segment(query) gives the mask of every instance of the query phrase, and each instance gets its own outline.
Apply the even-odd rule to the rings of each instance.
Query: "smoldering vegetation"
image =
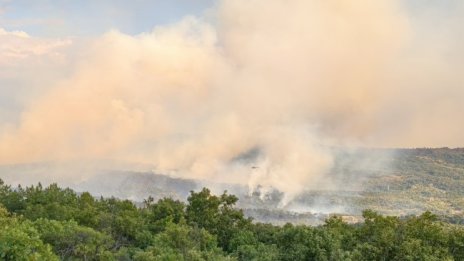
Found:
[[[140,202],[149,197],[156,200],[168,197],[185,201],[190,191],[196,191],[206,186],[216,193],[221,193],[226,190],[239,197],[238,207],[244,209],[245,214],[259,221],[281,224],[288,222],[308,224],[319,224],[333,214],[341,215],[349,222],[359,222],[363,210],[369,208],[384,214],[404,216],[429,210],[452,219],[463,215],[464,205],[462,188],[464,184],[464,150],[460,149],[350,149],[332,148],[335,158],[334,165],[316,189],[312,184],[302,184],[305,189],[291,200],[282,204],[286,193],[274,187],[265,188],[259,184],[251,188],[245,183],[229,183],[198,179],[186,179],[153,171],[154,166],[143,166],[126,163],[94,164],[80,162],[81,168],[77,173],[76,163],[58,164],[47,163],[22,165],[4,165],[0,167],[0,178],[10,184],[30,185],[40,182],[44,185],[57,181],[45,178],[51,176],[71,177],[80,179],[64,179],[58,182],[78,191],[88,191],[95,196],[115,197]],[[252,175],[257,167],[254,160],[259,157],[259,149],[233,159],[235,163],[239,162],[248,168],[248,174]]]

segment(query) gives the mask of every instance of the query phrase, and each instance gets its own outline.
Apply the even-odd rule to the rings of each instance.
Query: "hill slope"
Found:
[[[412,214],[418,214],[428,210],[442,216],[446,216],[456,220],[462,220],[464,215],[464,149],[455,149],[442,148],[438,149],[359,149],[354,151],[336,150],[335,163],[326,179],[328,183],[317,190],[308,190],[285,206],[278,206],[283,194],[277,190],[265,195],[256,192],[250,195],[247,187],[235,184],[214,184],[203,181],[176,178],[147,171],[120,171],[106,167],[98,169],[80,168],[81,172],[97,172],[82,180],[63,184],[79,191],[88,191],[97,196],[113,196],[130,199],[139,202],[151,195],[156,199],[167,197],[185,200],[189,192],[207,186],[219,193],[225,189],[241,198],[237,205],[244,209],[245,213],[261,221],[276,223],[292,222],[297,223],[318,224],[331,213],[343,214],[348,220],[357,221],[363,209],[372,209],[383,214],[402,216]],[[24,181],[30,181],[29,185],[41,180],[46,184],[51,182],[47,172],[59,177],[68,175],[66,168],[54,168],[47,164],[20,165],[0,166],[0,177],[10,184],[20,183],[25,186]]]

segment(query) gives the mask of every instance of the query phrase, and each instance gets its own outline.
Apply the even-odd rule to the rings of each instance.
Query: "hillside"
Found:
[[[464,220],[464,149],[455,149],[442,148],[438,149],[408,149],[386,150],[359,150],[354,153],[339,152],[336,163],[329,176],[333,184],[332,189],[315,191],[308,191],[296,199],[286,207],[287,212],[280,210],[270,211],[279,199],[272,201],[264,207],[250,211],[250,215],[259,217],[266,221],[277,223],[282,223],[278,220],[289,220],[302,223],[314,223],[314,220],[319,220],[331,213],[337,213],[345,215],[348,221],[359,221],[362,209],[372,209],[382,214],[403,216],[430,211],[459,223]],[[254,203],[246,207],[257,206],[260,204]]]
[[[278,206],[283,194],[277,190],[265,196],[256,192],[250,195],[247,187],[235,184],[221,184],[202,181],[177,178],[142,170],[136,171],[111,169],[107,166],[98,169],[82,168],[77,170],[73,168],[73,172],[96,172],[82,181],[68,182],[64,184],[78,191],[88,191],[96,196],[111,196],[130,199],[138,203],[150,196],[156,200],[165,197],[171,197],[185,201],[190,190],[197,190],[204,186],[210,187],[217,193],[227,190],[239,197],[238,206],[244,209],[246,215],[253,217],[257,220],[279,224],[287,222],[310,224],[319,224],[332,213],[344,215],[347,220],[354,222],[360,220],[360,215],[363,209],[372,209],[382,214],[402,216],[421,213],[428,210],[456,222],[461,222],[464,218],[464,149],[455,149],[442,148],[438,149],[359,149],[354,151],[336,150],[335,164],[326,178],[328,185],[322,186],[320,190],[309,190],[296,198],[286,206]],[[53,173],[53,177],[69,176],[67,168],[54,168],[46,164],[0,166],[0,176],[6,183],[27,185],[41,181],[44,185],[52,183],[46,173]],[[49,179],[44,181],[45,176]]]
[[[77,193],[70,189],[63,189],[54,184],[49,186],[11,187],[0,180],[0,259],[5,260],[133,260],[137,261],[156,260],[233,260],[242,261],[257,260],[280,261],[319,260],[464,260],[464,227],[440,221],[430,212],[402,218],[382,215],[370,210],[362,211],[363,221],[353,225],[348,224],[343,217],[334,216],[326,219],[322,226],[311,226],[287,224],[283,226],[252,222],[236,205],[238,198],[230,194],[213,195],[207,187],[197,192],[191,192],[185,202],[169,199],[162,199],[158,201],[148,198],[138,207],[132,201],[113,198],[94,198],[87,192]]]
[[[444,149],[430,149],[398,150],[394,161],[391,170],[376,178],[369,179],[366,183],[366,188],[357,204],[361,208],[371,208],[386,214],[404,215],[407,214],[416,214],[426,210],[430,210],[441,215],[462,216],[464,208],[464,149]]]

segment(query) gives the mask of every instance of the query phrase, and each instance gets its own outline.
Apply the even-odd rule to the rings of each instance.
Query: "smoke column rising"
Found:
[[[71,76],[52,85],[26,105],[17,124],[5,123],[0,134],[0,164],[39,161],[53,161],[83,159],[116,159],[156,164],[158,170],[188,177],[239,182],[254,188],[259,185],[276,188],[285,192],[284,204],[306,188],[318,188],[333,163],[329,146],[458,146],[463,144],[462,135],[457,135],[464,123],[456,113],[463,110],[463,80],[455,68],[463,68],[462,59],[450,61],[443,53],[456,53],[462,57],[461,46],[448,44],[444,49],[436,48],[436,42],[422,42],[421,34],[416,32],[400,1],[384,0],[372,1],[244,0],[222,0],[207,17],[187,17],[175,24],[155,28],[152,32],[133,36],[111,31],[85,45]],[[259,152],[251,163],[242,164],[234,159],[255,150]],[[454,43],[454,38],[444,36],[441,42]],[[431,105],[437,106],[431,114]],[[436,99],[438,93],[444,99]]]

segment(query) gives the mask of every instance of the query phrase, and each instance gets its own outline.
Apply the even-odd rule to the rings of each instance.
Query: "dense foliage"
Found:
[[[279,226],[253,222],[244,216],[242,211],[234,208],[238,197],[225,193],[219,196],[212,195],[208,189],[191,193],[186,203],[167,198],[156,202],[150,197],[139,208],[131,201],[112,198],[95,199],[88,193],[79,194],[69,189],[61,189],[55,184],[45,188],[40,185],[23,188],[13,188],[0,181],[0,259],[5,260],[212,260],[464,260],[464,227],[437,221],[433,214],[426,212],[421,215],[402,218],[381,215],[369,210],[363,211],[364,223],[349,225],[339,217],[331,217],[321,226],[316,227],[291,225]]]

